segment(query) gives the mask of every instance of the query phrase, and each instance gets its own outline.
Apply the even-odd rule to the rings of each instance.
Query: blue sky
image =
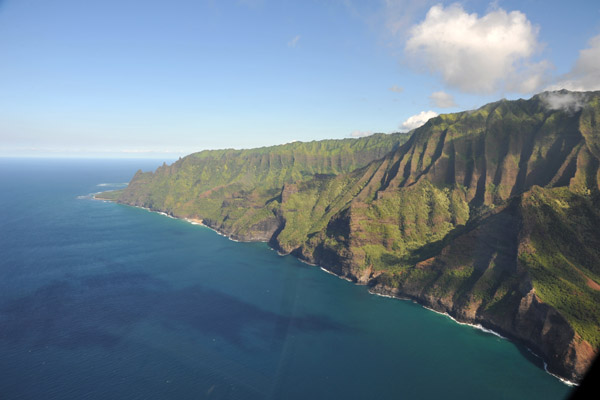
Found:
[[[526,98],[545,89],[600,90],[600,1],[465,1],[461,2],[329,0],[280,1],[258,0],[224,1],[178,0],[166,1],[108,0],[92,2],[76,0],[0,0],[0,156],[155,157],[172,158],[205,149],[255,147],[303,140],[355,137],[375,132],[409,130],[433,115],[475,108],[501,98]]]

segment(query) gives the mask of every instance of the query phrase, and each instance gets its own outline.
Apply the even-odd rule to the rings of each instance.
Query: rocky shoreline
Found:
[[[545,371],[570,386],[576,386],[584,376],[588,363],[594,356],[593,348],[579,349],[579,353],[584,353],[583,360],[577,360],[577,339],[572,329],[560,314],[550,307],[540,302],[535,295],[534,289],[530,290],[527,295],[523,297],[522,306],[516,316],[521,324],[516,327],[509,327],[503,326],[482,316],[471,317],[466,310],[455,309],[441,301],[431,297],[382,285],[372,273],[356,275],[351,270],[340,265],[328,265],[328,260],[310,259],[297,251],[287,252],[278,246],[276,241],[271,239],[265,240],[270,232],[265,232],[254,238],[245,237],[241,238],[223,231],[217,227],[203,223],[204,226],[231,240],[239,242],[266,242],[281,255],[292,255],[308,265],[315,266],[328,273],[355,284],[368,286],[370,293],[402,300],[410,300],[432,311],[448,316],[457,323],[466,325],[486,331],[514,342],[524,347],[535,356],[542,360]],[[537,315],[541,314],[548,316],[550,320],[559,320],[548,323],[540,318],[534,318],[532,321],[542,325],[540,330],[522,323],[529,320],[530,314]],[[524,335],[525,327],[538,332],[537,337],[529,338]],[[553,337],[559,336],[564,339],[555,343],[548,342],[547,333],[554,333]],[[564,337],[573,336],[571,340]],[[566,330],[566,334],[559,333]]]
[[[576,386],[581,381],[596,355],[593,349],[586,342],[582,341],[563,317],[551,307],[539,301],[535,293],[535,289],[531,289],[522,299],[513,317],[503,321],[496,321],[484,314],[473,314],[472,310],[464,309],[446,301],[424,294],[417,290],[395,288],[381,284],[375,276],[366,280],[361,276],[357,276],[351,272],[342,270],[341,274],[333,268],[324,266],[315,260],[316,265],[341,278],[360,285],[367,285],[372,294],[404,300],[410,300],[434,312],[446,315],[459,324],[465,324],[500,336],[526,348],[531,353],[542,360],[546,371],[567,385]]]
[[[288,252],[278,246],[276,240],[264,240],[273,232],[262,232],[254,238],[250,237],[239,238],[216,227],[205,224],[203,225],[234,241],[251,242],[259,241],[266,242],[282,255],[292,255],[307,264],[318,267],[326,272],[356,284],[368,286],[371,293],[403,300],[410,300],[432,311],[446,315],[458,323],[469,325],[475,328],[485,330],[523,346],[534,355],[541,359],[547,372],[568,385],[573,386],[580,382],[596,353],[586,342],[580,342],[579,338],[564,318],[553,308],[539,301],[533,288],[528,287],[513,318],[508,322],[491,320],[485,315],[473,315],[471,310],[465,310],[436,298],[422,294],[418,291],[388,287],[378,282],[377,275],[368,269],[366,273],[357,274],[353,272],[351,266],[340,264],[331,264],[331,260],[308,257],[297,250]]]
[[[125,203],[121,203],[182,220],[209,228],[218,234],[236,242],[266,242],[281,255],[293,255],[301,261],[310,265],[319,267],[326,272],[356,284],[369,286],[369,293],[404,300],[410,300],[432,311],[446,315],[459,324],[466,324],[478,329],[484,330],[510,340],[525,347],[533,354],[542,360],[546,371],[568,385],[578,385],[595,354],[592,348],[577,348],[587,343],[579,342],[576,334],[561,315],[550,307],[540,302],[532,288],[524,294],[513,318],[505,321],[495,321],[489,318],[485,314],[477,315],[438,298],[423,294],[416,290],[389,287],[379,282],[376,275],[371,271],[357,275],[353,272],[351,267],[332,263],[333,260],[322,260],[307,256],[298,251],[287,252],[279,246],[273,236],[278,227],[270,227],[251,236],[240,237],[202,219],[168,214],[162,211]],[[94,199],[107,201],[120,202],[102,197],[94,194]]]

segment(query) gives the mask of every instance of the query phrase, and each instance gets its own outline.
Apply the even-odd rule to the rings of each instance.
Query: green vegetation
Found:
[[[409,135],[398,133],[389,135],[378,134],[358,139],[328,140],[305,143],[297,142],[284,145],[247,150],[213,150],[196,153],[181,159],[172,165],[162,165],[155,173],[138,171],[120,198],[121,202],[164,211],[176,216],[200,218],[221,229],[243,236],[252,232],[252,225],[273,218],[273,211],[278,208],[283,186],[288,183],[309,181],[320,175],[338,175],[350,172],[384,156],[397,148],[408,139]]]
[[[100,200],[117,201],[120,197],[122,194],[123,190],[113,190],[109,191],[106,191],[98,193],[94,195],[94,198]]]
[[[532,277],[538,296],[545,302],[551,305],[564,315],[580,335],[597,349],[600,345],[600,252],[600,237],[597,230],[600,225],[600,205],[596,199],[574,193],[566,188],[543,189],[538,187],[527,194],[523,203],[524,224],[529,233],[530,240],[525,251],[520,254],[520,262],[526,266]]]
[[[549,110],[541,94],[529,100],[499,101],[473,111],[438,116],[409,134],[378,134],[365,138],[289,144],[258,149],[205,151],[182,158],[171,166],[164,165],[152,173],[138,171],[126,189],[104,195],[123,203],[164,211],[180,217],[200,218],[212,227],[242,240],[267,240],[284,252],[293,252],[304,259],[330,267],[337,272],[358,281],[379,284],[435,299],[473,313],[485,314],[496,321],[508,321],[531,286],[540,300],[557,310],[583,339],[597,349],[600,345],[600,126],[600,92],[585,93],[585,104],[580,111]]]

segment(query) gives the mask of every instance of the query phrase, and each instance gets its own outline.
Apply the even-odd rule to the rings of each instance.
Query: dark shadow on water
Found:
[[[522,344],[518,343],[515,343],[515,346],[522,356],[534,365],[540,369],[545,371],[544,367],[544,363],[543,359],[532,352],[532,351]]]
[[[230,295],[197,285],[177,292],[163,299],[164,300],[156,309],[164,323],[172,329],[176,329],[176,324],[184,324],[204,334],[216,335],[228,341],[246,349],[250,349],[249,342],[253,342],[257,339],[270,342],[282,342],[288,334],[295,332],[347,331],[351,328],[321,315],[283,316],[277,313],[265,310]]]
[[[116,273],[80,278],[74,278],[68,281],[53,282],[38,289],[30,295],[13,300],[0,306],[0,340],[16,343],[26,341],[34,347],[55,346],[70,348],[93,345],[111,347],[117,344],[120,339],[116,330],[121,327],[138,321],[149,312],[148,304],[152,303],[156,293],[164,290],[165,284],[145,274]]]
[[[24,343],[33,347],[56,346],[66,348],[75,348],[89,346],[113,347],[121,341],[121,333],[133,325],[147,318],[160,323],[168,330],[190,329],[204,335],[218,337],[238,346],[251,350],[261,341],[275,345],[279,344],[292,332],[348,331],[352,329],[327,317],[319,315],[296,315],[286,316],[269,311],[230,295],[198,285],[179,290],[172,288],[165,282],[143,273],[111,273],[53,282],[38,289],[29,295],[0,304],[0,340],[12,343]]]

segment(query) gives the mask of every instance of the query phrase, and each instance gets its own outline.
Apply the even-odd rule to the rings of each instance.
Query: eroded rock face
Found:
[[[265,241],[284,254],[289,253],[382,294],[406,297],[465,322],[481,324],[528,346],[546,360],[551,371],[570,380],[579,380],[590,364],[600,343],[600,91],[582,94],[585,105],[576,113],[548,109],[541,94],[528,100],[498,101],[472,111],[438,116],[413,132],[410,139],[381,135],[355,141],[321,141],[242,151],[230,150],[197,153],[151,173],[138,172],[117,200],[123,203],[146,207],[180,217],[203,219],[204,223],[238,241]]]
[[[573,381],[581,380],[587,369],[591,364],[596,354],[589,343],[583,340],[577,335],[564,317],[551,307],[541,302],[532,289],[520,302],[511,331],[515,335],[526,343],[530,343],[530,348],[542,355],[548,364],[548,369],[552,372],[568,378]]]
[[[383,285],[375,282],[370,289],[374,293],[406,299],[410,299],[436,311],[448,314],[459,321],[469,323],[482,325],[524,345],[529,348],[544,359],[550,372],[574,382],[579,382],[597,355],[597,353],[588,342],[584,341],[575,333],[566,320],[550,307],[538,301],[533,291],[524,296],[513,316],[502,320],[468,309],[458,307],[448,298],[442,299],[412,291],[408,291]]]
[[[234,239],[242,241],[261,241],[268,242],[272,238],[274,234],[280,226],[280,221],[275,217],[263,220],[252,226],[248,230],[248,231],[241,235],[234,235]]]
[[[527,346],[547,362],[549,371],[572,381],[579,381],[591,364],[597,352],[592,345],[575,332],[568,320],[555,308],[541,300],[536,291],[529,267],[525,262],[521,262],[522,256],[536,251],[534,232],[539,221],[529,219],[529,199],[516,198],[513,202],[497,208],[466,229],[459,233],[433,256],[406,268],[402,275],[391,281],[385,272],[375,270],[370,266],[360,268],[353,257],[353,240],[347,240],[345,250],[327,258],[320,258],[320,253],[313,253],[312,261],[356,282],[370,285],[372,291],[385,295],[412,299],[425,306],[450,315],[460,321],[482,325]],[[345,232],[346,237],[352,237],[349,215],[336,221],[336,232]],[[535,192],[538,197],[547,194],[540,189]]]

